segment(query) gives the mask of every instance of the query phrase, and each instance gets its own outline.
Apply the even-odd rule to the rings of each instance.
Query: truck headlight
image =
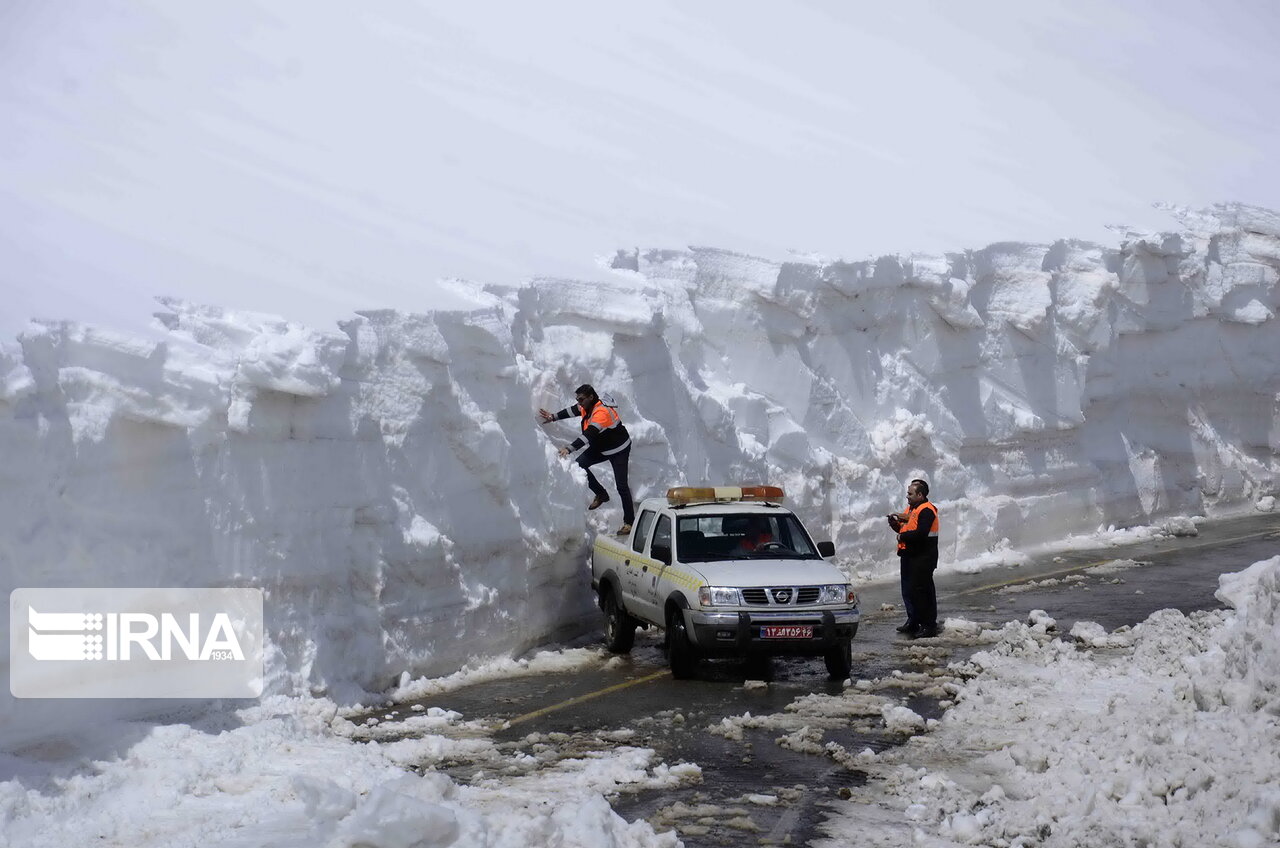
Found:
[[[822,587],[818,602],[822,604],[856,604],[856,594],[850,584],[836,584]]]
[[[698,591],[700,606],[736,606],[741,604],[739,590],[735,588],[703,586]]]

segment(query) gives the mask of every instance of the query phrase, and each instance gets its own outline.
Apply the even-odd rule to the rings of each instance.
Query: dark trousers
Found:
[[[924,627],[937,627],[937,601],[933,573],[938,562],[935,557],[902,557],[901,564],[903,585],[909,620]]]
[[[624,524],[632,524],[634,519],[634,506],[628,483],[628,465],[631,448],[629,444],[624,450],[606,457],[590,446],[579,455],[577,462],[586,472],[588,485],[591,491],[602,500],[608,497],[607,492],[591,471],[590,467],[607,460],[611,464],[615,478],[617,490],[622,502]]]
[[[900,571],[900,577],[901,593],[907,618],[907,623],[912,624],[918,623],[915,611],[914,599],[911,592],[908,573],[907,559],[899,557]]]

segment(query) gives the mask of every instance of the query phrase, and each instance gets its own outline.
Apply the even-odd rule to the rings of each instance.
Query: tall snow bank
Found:
[[[21,354],[0,364],[10,390],[0,405],[0,441],[5,459],[0,495],[0,566],[8,591],[19,586],[256,586],[265,590],[268,692],[323,692],[346,702],[389,687],[403,672],[452,672],[475,657],[522,651],[568,626],[594,620],[583,576],[582,486],[563,471],[552,447],[532,423],[531,379],[513,353],[510,305],[430,316],[369,314],[347,324],[342,333],[322,333],[263,316],[168,302],[169,341],[147,344],[74,325],[44,325],[21,337]],[[0,728],[15,741],[43,730],[69,735],[86,727],[81,713],[127,712],[139,705],[24,702],[7,700]]]
[[[770,481],[781,485],[819,538],[832,538],[849,568],[885,573],[894,559],[880,515],[901,503],[904,480],[927,475],[942,513],[944,560],[1175,514],[1212,514],[1275,497],[1280,429],[1280,336],[1276,319],[1280,234],[1275,213],[1239,205],[1179,215],[1180,233],[1129,234],[1118,249],[1066,240],[1050,245],[1006,244],[942,256],[886,257],[868,262],[770,261],[709,249],[621,252],[607,281],[537,280],[515,290],[471,286],[476,310],[415,315],[369,312],[326,333],[271,317],[165,301],[165,342],[143,342],[68,323],[37,325],[0,354],[0,571],[8,587],[75,585],[261,586],[267,594],[270,692],[321,691],[340,700],[385,687],[400,674],[452,672],[470,657],[510,652],[596,621],[583,569],[589,533],[617,522],[616,503],[588,516],[581,476],[554,455],[575,433],[571,422],[539,428],[533,411],[568,404],[572,387],[587,380],[613,393],[633,437],[632,480],[638,498],[682,482]],[[49,713],[5,704],[6,722]]]

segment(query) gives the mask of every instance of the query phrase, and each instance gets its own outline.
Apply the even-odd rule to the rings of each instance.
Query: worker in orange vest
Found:
[[[735,553],[749,554],[756,551],[773,542],[772,528],[769,519],[761,514],[749,517],[742,521],[744,534],[735,547]]]
[[[634,506],[628,483],[628,468],[631,443],[629,435],[611,399],[602,400],[591,384],[583,384],[575,390],[576,405],[553,413],[539,408],[538,413],[543,424],[572,417],[581,417],[582,435],[569,445],[559,449],[559,456],[566,457],[574,451],[587,447],[577,458],[577,464],[586,471],[588,485],[595,497],[587,508],[593,511],[610,500],[609,495],[590,470],[591,466],[607,460],[612,466],[617,490],[623,504],[623,523],[617,535],[625,535],[630,532],[634,516]]]
[[[938,537],[940,525],[937,508],[928,501],[929,486],[925,480],[915,479],[907,487],[908,509],[900,514],[891,514],[887,516],[890,527],[897,535],[897,553],[900,559],[900,574],[903,597],[908,620],[896,629],[911,638],[926,638],[938,635],[936,589],[932,576],[938,562]]]

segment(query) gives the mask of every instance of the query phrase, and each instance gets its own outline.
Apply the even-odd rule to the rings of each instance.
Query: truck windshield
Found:
[[[677,526],[676,557],[682,562],[753,558],[767,559],[776,558],[820,559],[816,549],[797,518],[793,514],[737,513],[738,514],[679,516]]]

